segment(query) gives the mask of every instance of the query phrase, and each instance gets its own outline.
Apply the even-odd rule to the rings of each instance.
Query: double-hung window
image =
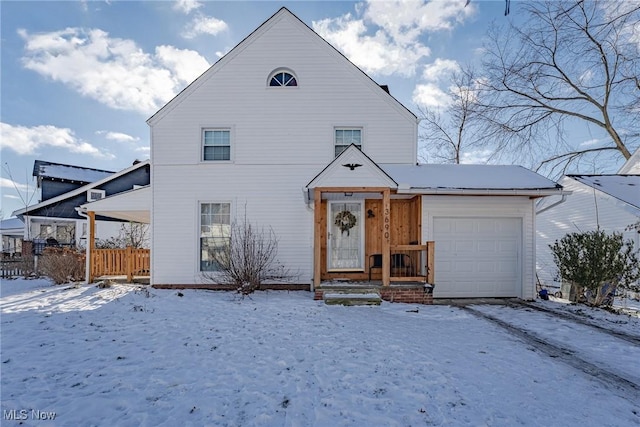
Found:
[[[203,161],[227,161],[231,159],[231,147],[230,130],[226,129],[203,129],[202,139],[203,137]]]
[[[200,203],[200,271],[218,271],[218,261],[229,244],[231,224],[230,219],[230,203]]]
[[[356,128],[335,128],[335,157],[342,153],[349,145],[354,144],[360,149],[362,149],[362,129]]]

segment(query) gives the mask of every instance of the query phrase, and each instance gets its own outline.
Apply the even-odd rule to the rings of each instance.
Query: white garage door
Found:
[[[521,260],[522,224],[520,218],[465,218],[435,217],[433,226],[435,246],[435,285],[434,296],[443,298],[468,297],[521,297]]]

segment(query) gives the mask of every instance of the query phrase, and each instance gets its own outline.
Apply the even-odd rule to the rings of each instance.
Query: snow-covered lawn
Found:
[[[1,282],[1,371],[3,426],[19,425],[6,418],[25,418],[21,425],[92,426],[382,426],[461,425],[484,426],[628,426],[640,424],[639,395],[617,388],[542,352],[491,323],[457,307],[382,303],[380,307],[348,307],[323,305],[306,292],[263,292],[244,299],[227,292],[143,290],[135,286],[117,285],[111,288],[51,286],[43,280]],[[618,370],[632,372],[631,378],[640,378],[640,350],[631,343],[608,342],[587,328],[565,322],[553,326],[563,333],[556,338],[579,341],[592,362],[602,364],[602,353],[611,364],[626,362]],[[630,333],[640,336],[639,319],[622,316],[617,318]],[[501,307],[477,306],[481,310],[508,318]],[[34,420],[38,410],[41,416],[56,416],[53,421]],[[544,314],[535,314],[545,324]]]

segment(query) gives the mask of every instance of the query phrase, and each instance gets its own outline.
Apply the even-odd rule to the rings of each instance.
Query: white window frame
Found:
[[[231,227],[232,222],[232,203],[229,201],[199,201],[197,205],[197,214],[198,218],[197,222],[198,226],[197,233],[197,258],[196,256],[197,263],[196,268],[199,273],[202,274],[214,273],[218,271],[217,269],[208,270],[204,270],[202,267],[203,258],[202,260],[202,248],[203,250],[202,241],[203,238],[202,233],[202,205],[228,205],[229,211],[229,222],[228,226]]]
[[[335,126],[333,130],[333,136],[332,134],[333,142],[333,158],[335,158],[343,152],[350,144],[345,145],[343,144],[337,145],[337,131],[360,131],[360,140],[359,149],[363,152],[364,144],[364,127],[360,126]],[[339,152],[341,153],[336,153],[336,147],[345,147]]]
[[[104,198],[105,198],[106,194],[105,190],[97,189],[91,189],[87,190],[87,201],[90,202],[100,200]],[[93,198],[91,193],[100,194],[100,198]]]
[[[300,84],[299,79],[296,73],[292,70],[288,68],[278,68],[270,73],[267,80],[266,85],[268,89],[285,89],[290,90],[298,88]],[[271,86],[271,82],[274,77],[282,73],[286,73],[292,76],[296,81],[296,85],[292,86],[284,85],[277,85]]]
[[[205,163],[220,163],[231,162],[233,158],[233,133],[231,127],[202,127],[200,134],[200,162]],[[206,132],[216,132],[216,131],[229,133],[229,159],[205,159],[205,146],[216,147],[226,147],[223,145],[205,145],[205,136]]]

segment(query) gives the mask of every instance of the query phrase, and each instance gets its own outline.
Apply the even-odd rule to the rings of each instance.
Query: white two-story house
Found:
[[[331,282],[372,283],[380,287],[383,298],[399,301],[426,302],[424,282],[435,284],[434,297],[534,297],[535,264],[534,199],[561,192],[559,185],[519,166],[445,165],[417,165],[418,120],[414,114],[287,9],[283,7],[148,120],[151,131],[151,284],[160,287],[195,287],[212,285],[205,277],[215,267],[210,252],[232,223],[246,218],[251,224],[272,229],[279,240],[278,258],[295,276],[293,283],[314,289],[318,298]]]

